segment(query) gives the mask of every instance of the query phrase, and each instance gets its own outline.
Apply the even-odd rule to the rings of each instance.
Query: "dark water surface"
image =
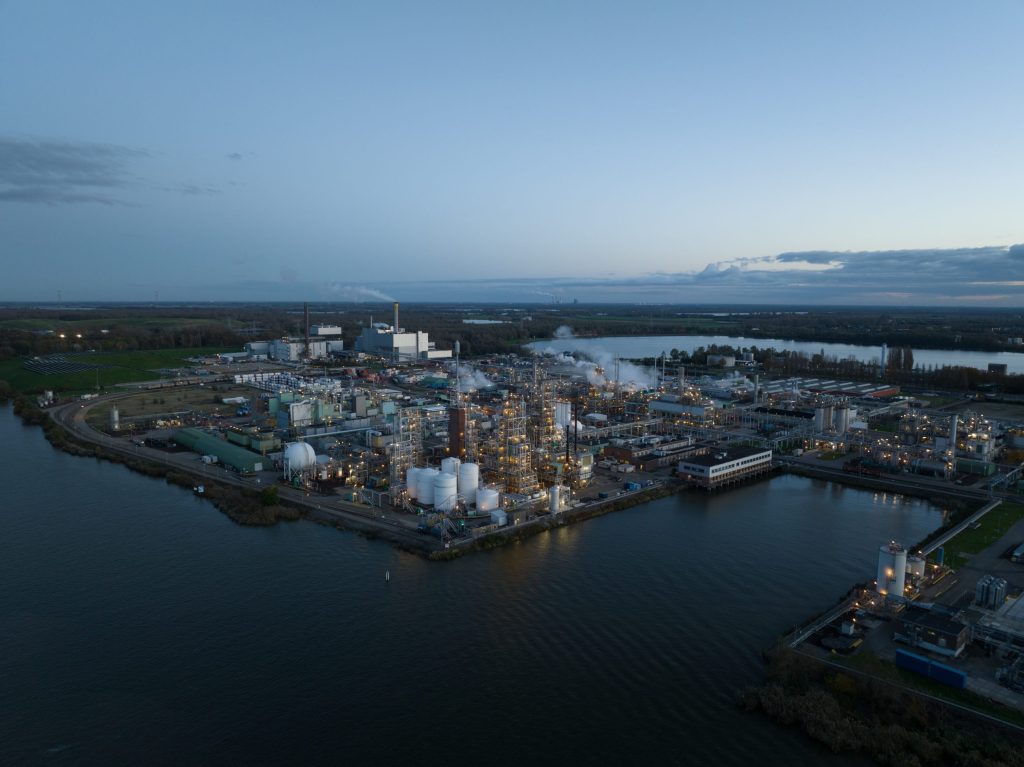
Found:
[[[306,522],[261,529],[240,528],[191,493],[107,463],[60,454],[5,409],[0,409],[0,453],[4,482],[0,519],[0,764],[318,763],[397,764],[605,763],[778,765],[844,763],[793,733],[735,708],[736,690],[760,679],[759,651],[795,622],[830,605],[854,582],[872,577],[878,545],[892,538],[914,543],[941,523],[941,510],[928,504],[786,475],[720,494],[674,496],[451,563],[430,563],[376,542]]]

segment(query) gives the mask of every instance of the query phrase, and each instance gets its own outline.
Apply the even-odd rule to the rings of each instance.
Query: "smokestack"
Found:
[[[394,313],[394,331],[395,333],[399,332],[399,304],[396,300],[393,305]]]
[[[304,302],[304,326],[305,348],[305,353],[306,357],[310,357],[310,332],[309,309],[308,302]]]

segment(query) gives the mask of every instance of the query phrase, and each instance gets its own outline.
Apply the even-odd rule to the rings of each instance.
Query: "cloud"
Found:
[[[243,154],[236,152],[232,152],[227,155],[227,157],[232,160],[243,160]]]
[[[67,142],[0,137],[0,202],[55,205],[62,204],[92,203],[110,206],[139,206],[130,198],[142,188],[191,196],[220,194],[220,190],[209,184],[182,183],[162,184],[144,177],[137,172],[137,165],[154,156],[146,150],[118,145],[86,142]]]
[[[343,285],[339,283],[331,283],[326,290],[330,296],[336,300],[350,302],[382,301],[387,302],[393,302],[397,300],[393,297],[376,289],[363,286],[349,285]]]
[[[108,144],[24,140],[0,137],[0,200],[11,202],[61,204],[90,202],[108,205],[128,204],[117,196],[116,191],[135,184],[138,180],[130,171],[131,164],[150,155],[144,150]]]

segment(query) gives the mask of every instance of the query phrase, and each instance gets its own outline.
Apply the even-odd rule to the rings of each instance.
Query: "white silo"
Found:
[[[551,514],[558,514],[561,510],[561,502],[562,490],[561,486],[555,485],[550,488],[549,493],[549,498],[550,502],[549,507]]]
[[[422,469],[415,467],[411,467],[407,470],[406,479],[406,488],[409,499],[414,500],[417,498],[418,492],[418,477]]]
[[[493,511],[499,508],[499,492],[491,488],[480,488],[477,493],[477,509],[482,512],[487,511]]]
[[[460,463],[461,463],[460,459],[456,457],[447,457],[441,460],[441,472],[447,474],[455,475],[457,476]]]
[[[841,405],[835,409],[833,419],[835,430],[838,435],[843,435],[849,430],[850,418],[850,411],[849,407],[845,405]]]
[[[113,431],[118,431],[120,427],[119,422],[119,413],[118,409],[116,405],[113,405],[110,411],[110,429]]]
[[[570,402],[562,401],[555,401],[555,421],[556,425],[563,428],[572,423],[572,408]]]
[[[907,567],[907,551],[902,545],[893,541],[880,547],[879,552],[876,582],[876,591],[880,594],[892,598],[902,598],[904,593],[906,571]]]
[[[454,510],[458,500],[457,487],[457,477],[453,474],[442,472],[434,476],[434,509],[449,512]]]
[[[435,498],[434,489],[434,478],[440,473],[437,469],[431,468],[422,468],[417,475],[417,499],[420,503],[429,505],[434,503]]]
[[[906,570],[908,574],[919,578],[924,576],[926,562],[922,557],[914,555],[907,558],[907,563]]]
[[[475,463],[464,463],[460,465],[458,475],[458,494],[463,497],[467,505],[471,505],[477,503],[477,491],[479,484],[479,465]]]

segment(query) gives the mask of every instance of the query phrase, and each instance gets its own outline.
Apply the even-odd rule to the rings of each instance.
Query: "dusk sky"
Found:
[[[971,305],[1024,306],[1024,187],[1024,2],[883,2],[459,3],[63,2],[0,0],[0,301],[107,300],[229,300],[548,300]]]

